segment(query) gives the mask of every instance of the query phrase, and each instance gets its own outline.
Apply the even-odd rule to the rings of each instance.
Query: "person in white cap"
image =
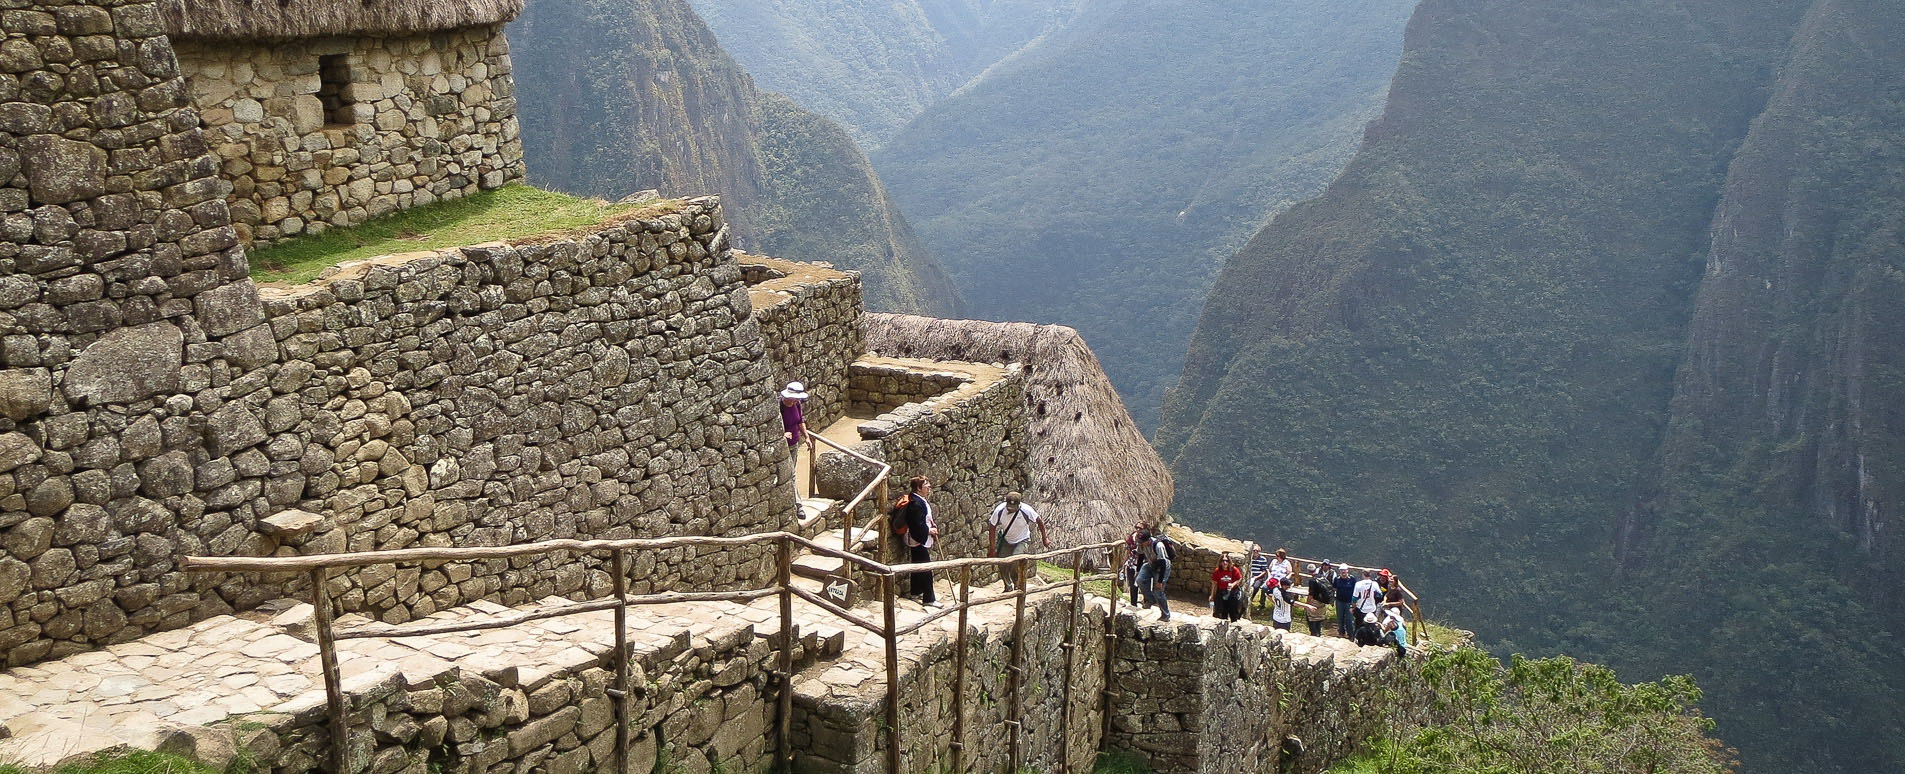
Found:
[[[798,471],[798,451],[802,441],[806,443],[809,455],[813,454],[814,442],[807,430],[804,420],[804,402],[809,396],[801,381],[790,381],[779,394],[781,415],[784,427],[784,437],[789,445],[790,455],[794,460]]]
[[[1006,493],[1005,499],[994,508],[988,518],[990,557],[1009,557],[1027,553],[1035,525],[1043,547],[1049,549],[1051,545],[1045,525],[1037,511],[1029,504],[1023,503],[1021,493],[1015,491]],[[1024,564],[1015,564],[1004,572],[1006,589],[1014,590],[1023,579],[1017,577]]]

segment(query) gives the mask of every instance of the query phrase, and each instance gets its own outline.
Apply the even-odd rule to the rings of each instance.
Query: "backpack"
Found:
[[[1310,580],[1310,594],[1312,601],[1322,604],[1330,604],[1334,602],[1334,595],[1332,586],[1320,576],[1313,576]]]
[[[905,514],[906,508],[910,503],[910,493],[901,495],[894,503],[889,513],[889,528],[893,535],[903,536],[907,534],[909,529]]]
[[[1165,558],[1175,562],[1177,555],[1178,542],[1165,536],[1159,536],[1158,539],[1164,550]]]

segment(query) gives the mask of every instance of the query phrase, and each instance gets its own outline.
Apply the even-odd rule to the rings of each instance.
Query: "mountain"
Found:
[[[1175,511],[1238,534],[1397,567],[1442,610],[1503,651],[1558,652],[1609,662],[1629,674],[1692,672],[1707,691],[1707,708],[1752,771],[1857,772],[1901,769],[1897,693],[1904,687],[1896,541],[1885,532],[1900,508],[1905,432],[1905,273],[1905,157],[1905,9],[1883,0],[1425,0],[1410,22],[1390,99],[1345,172],[1318,198],[1287,210],[1225,264],[1202,315],[1157,437],[1179,483]]]
[[[767,89],[786,94],[801,105],[841,122],[867,148],[881,145],[918,113],[999,62],[1068,21],[1086,0],[903,0],[874,4],[818,0],[693,0],[693,5],[733,55]]]
[[[929,108],[872,156],[927,248],[943,258],[971,314],[994,319],[1059,323],[1077,328],[1099,355],[1141,427],[1154,426],[1164,388],[1176,374],[1200,305],[1220,263],[1281,207],[1319,192],[1350,157],[1364,122],[1375,115],[1394,69],[1412,0],[1292,0],[1272,4],[1208,0],[1095,0],[1061,27]]]
[[[1905,568],[1899,532],[1905,489],[1905,6],[1884,0],[1821,0],[1802,23],[1779,83],[1735,158],[1719,205],[1662,451],[1660,492],[1624,522],[1615,547],[1636,577],[1667,577],[1690,587],[1763,591],[1726,605],[1669,604],[1662,610],[1719,636],[1680,638],[1665,652],[1632,654],[1637,662],[1683,671],[1690,664],[1766,664],[1749,679],[1715,686],[1729,704],[1751,710],[1733,721],[1732,738],[1788,741],[1785,760],[1834,772],[1905,771],[1899,720],[1905,713],[1905,653],[1895,639],[1905,628],[1897,590]]]
[[[737,246],[790,259],[827,262],[863,273],[869,307],[883,311],[952,315],[958,308],[958,297],[938,263],[919,244],[860,149],[839,125],[799,107],[783,96],[758,90],[687,4],[678,0],[564,0],[533,3],[508,29],[525,147],[532,183],[565,191],[614,198],[653,187],[666,195],[720,193]]]

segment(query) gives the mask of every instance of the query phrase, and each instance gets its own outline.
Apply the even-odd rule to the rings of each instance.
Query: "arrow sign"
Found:
[[[849,586],[847,581],[843,580],[834,580],[826,583],[823,588],[824,594],[839,603],[844,604],[847,598]]]

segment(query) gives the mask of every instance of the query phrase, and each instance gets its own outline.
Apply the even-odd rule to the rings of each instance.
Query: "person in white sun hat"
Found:
[[[781,416],[784,427],[784,437],[789,446],[790,454],[798,470],[799,447],[804,440],[810,456],[814,453],[814,442],[806,427],[804,419],[804,402],[810,396],[801,381],[790,381],[779,394]]]

